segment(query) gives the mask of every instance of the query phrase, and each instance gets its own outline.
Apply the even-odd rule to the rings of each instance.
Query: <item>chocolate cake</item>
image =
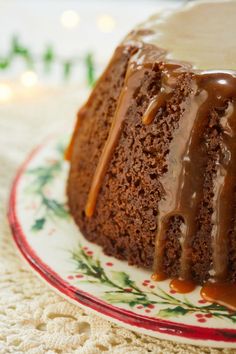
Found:
[[[80,109],[76,126],[68,153],[71,164],[68,182],[68,195],[70,209],[75,221],[86,238],[102,246],[105,253],[127,261],[131,264],[153,269],[157,279],[166,277],[186,279],[201,284],[209,280],[236,282],[236,276],[236,79],[236,48],[235,41],[236,1],[219,2],[197,2],[173,13],[165,12],[153,17],[132,31],[117,48],[107,68],[97,83],[86,104]]]

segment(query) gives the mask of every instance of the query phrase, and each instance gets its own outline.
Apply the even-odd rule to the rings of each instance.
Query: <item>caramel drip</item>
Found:
[[[233,102],[229,104],[229,108],[221,120],[222,132],[221,156],[219,160],[217,175],[215,182],[217,192],[215,195],[215,211],[213,219],[214,225],[212,235],[213,259],[213,274],[215,279],[219,281],[224,281],[227,273],[228,261],[228,248],[230,233],[233,227],[234,214],[234,210],[233,206],[235,201],[236,171],[236,94],[235,90],[236,84],[236,78],[228,74],[224,79],[217,80],[223,82],[225,81],[224,88],[221,88],[221,95],[218,96],[218,106],[220,107],[225,106],[228,100],[233,100]]]
[[[204,300],[224,306],[232,310],[232,311],[236,311],[236,284],[232,284],[228,282],[223,282],[221,283],[208,283],[203,286],[201,290],[201,295]]]
[[[167,279],[168,278],[166,274],[163,272],[159,272],[161,273],[156,273],[151,276],[151,279],[154,281],[163,281]]]
[[[188,280],[176,279],[178,278],[174,279],[170,282],[170,288],[178,293],[184,294],[192,292],[196,287],[196,284],[193,282]]]
[[[208,116],[210,108],[207,98],[204,103],[199,107],[191,133],[188,141],[186,150],[183,159],[183,167],[178,190],[178,207],[172,212],[178,215],[182,215],[184,220],[185,227],[185,231],[181,238],[182,252],[180,263],[180,278],[187,279],[191,278],[191,263],[192,251],[191,246],[193,238],[196,235],[198,227],[197,222],[197,216],[199,204],[202,198],[203,194],[204,175],[207,157],[202,145],[204,132],[208,124]],[[199,95],[203,94],[207,97],[205,89]]]
[[[122,130],[122,127],[129,104],[132,98],[133,91],[138,87],[139,80],[136,76],[140,77],[141,71],[134,71],[131,64],[129,64],[126,74],[125,82],[117,104],[115,115],[113,119],[108,138],[103,149],[98,165],[97,165],[92,183],[89,193],[85,211],[87,217],[91,217],[93,214],[95,209],[97,197],[101,187],[101,185],[106,173],[108,163],[110,162],[113,152],[116,146]]]
[[[202,198],[205,168],[207,155],[202,146],[204,131],[209,123],[208,116],[213,109],[223,109],[228,101],[232,99],[236,94],[236,79],[232,74],[224,73],[203,73],[201,74],[196,74],[193,79],[197,87],[199,94],[193,98],[188,106],[190,107],[190,114],[184,114],[184,122],[190,124],[189,128],[185,126],[186,130],[181,131],[180,128],[175,132],[170,148],[169,160],[171,163],[171,154],[174,153],[175,164],[169,163],[169,171],[162,177],[161,181],[165,191],[165,196],[159,204],[158,227],[158,232],[156,240],[156,249],[154,269],[157,273],[163,270],[163,251],[165,244],[165,235],[171,215],[179,215],[183,217],[184,221],[182,240],[182,249],[180,273],[180,277],[184,279],[190,278],[191,274],[191,246],[192,240],[197,231],[197,225],[196,221],[199,203]],[[235,137],[236,129],[236,118],[235,113],[225,116],[225,125],[228,130],[223,132],[224,152],[228,159],[219,162],[219,171],[216,181],[217,186],[215,200],[215,208],[213,234],[212,239],[214,272],[217,278],[224,276],[227,268],[228,242],[228,235],[231,228],[233,216],[234,186],[236,183],[236,141]],[[204,100],[205,95],[205,101],[201,104],[196,104],[195,99],[199,97]],[[177,149],[176,146],[181,147],[182,151]],[[183,140],[181,145],[180,136],[182,136]],[[176,179],[172,178],[175,174]]]
[[[118,101],[116,110],[109,133],[108,138],[106,142],[104,147],[95,172],[92,183],[89,193],[86,206],[85,211],[87,217],[91,217],[94,212],[98,195],[107,170],[107,167],[112,157],[113,152],[117,144],[119,139],[122,132],[122,128],[126,115],[128,109],[132,100],[135,90],[140,86],[142,77],[143,78],[145,70],[152,68],[152,64],[146,63],[145,60],[145,50],[141,47],[140,49],[136,48],[129,62],[126,74],[124,85]],[[152,52],[147,45],[146,51],[147,53],[147,59],[149,53],[153,53]],[[154,47],[157,56],[158,53]]]
[[[221,151],[217,162],[217,172],[214,181],[214,190],[213,207],[214,211],[212,215],[212,234],[213,272],[214,279],[219,280],[224,280],[226,275],[228,263],[228,244],[229,232],[232,227],[234,215],[234,210],[233,206],[234,200],[234,187],[236,184],[236,143],[235,139],[236,127],[236,118],[234,104],[230,103],[229,108],[221,120],[221,125],[222,131],[221,136],[222,140],[220,145]],[[197,76],[198,85],[200,89],[207,91],[208,97],[206,104],[208,113],[214,109],[224,111],[229,101],[236,99],[236,79],[232,74],[226,73],[213,73],[209,72]]]
[[[74,130],[71,140],[68,146],[65,151],[64,156],[65,160],[70,161],[71,161],[73,148],[78,131],[80,128],[83,120],[86,114],[87,109],[85,104],[85,106],[82,107],[78,113],[77,118],[76,124]]]
[[[217,265],[218,261],[216,261],[216,256],[218,252],[217,236],[219,232],[220,216],[220,199],[222,194],[222,190],[225,182],[226,172],[225,168],[221,164],[220,166],[219,156],[216,162],[217,169],[216,174],[213,183],[214,183],[214,187],[213,191],[214,195],[213,200],[213,204],[212,225],[212,229],[211,233],[212,241],[212,268],[209,272],[210,276],[214,278],[219,276],[219,271],[225,273],[227,262],[225,258],[225,251],[221,253],[223,254],[221,265],[219,270]]]
[[[152,123],[159,109],[164,107],[168,98],[168,93],[164,92],[166,91],[162,91],[152,98],[146,111],[142,119],[143,124],[147,125]]]
[[[114,53],[114,54],[109,63],[107,67],[96,83],[96,89],[92,90],[92,91],[86,103],[79,111],[77,115],[77,119],[76,123],[71,140],[66,150],[65,151],[64,158],[69,161],[71,162],[73,149],[78,135],[78,132],[86,116],[86,114],[89,109],[93,104],[94,100],[96,101],[96,97],[98,88],[104,81],[106,81],[107,74],[111,71],[112,67],[116,64],[116,62],[120,60],[120,59],[122,55],[125,59],[130,57],[135,49],[132,45],[131,45],[125,44],[127,45],[122,45],[118,46]]]
[[[178,129],[173,134],[173,139],[170,145],[169,154],[167,158],[168,170],[166,174],[161,177],[160,181],[165,192],[164,198],[159,202],[158,227],[158,233],[156,239],[156,243],[154,267],[154,271],[158,273],[163,270],[163,261],[166,233],[169,223],[170,217],[176,215],[183,215],[186,219],[189,214],[188,223],[191,224],[187,231],[185,225],[182,226],[182,233],[191,232],[190,229],[193,227],[192,214],[189,208],[193,207],[195,195],[193,196],[192,205],[189,196],[191,192],[191,188],[187,183],[189,176],[188,168],[191,163],[189,156],[189,151],[197,121],[199,110],[206,98],[206,93],[202,92],[198,95],[196,95],[197,86],[195,85],[192,89],[192,93],[186,100],[182,114],[180,118]],[[193,173],[193,177],[196,178],[196,173]],[[185,188],[184,194],[181,194]],[[192,184],[191,180],[188,184]],[[192,195],[196,192],[194,191]]]
[[[158,112],[161,108],[165,108],[167,101],[171,98],[174,91],[176,87],[177,80],[180,73],[177,71],[182,67],[178,64],[169,64],[167,63],[161,77],[161,87],[160,92],[159,92],[151,99],[147,108],[143,116],[142,121],[144,125],[148,125],[152,123],[156,116]]]
[[[87,217],[91,217],[93,215],[96,205],[97,198],[110,161],[112,157],[113,152],[116,147],[122,132],[122,128],[126,114],[136,90],[140,87],[141,81],[148,70],[152,70],[155,62],[161,62],[167,52],[152,45],[145,45],[137,40],[135,41],[127,41],[126,45],[133,48],[126,72],[125,81],[118,101],[116,110],[109,133],[107,140],[104,147],[94,174],[93,180],[90,189],[85,209],[85,213]],[[180,65],[176,66],[180,68]]]

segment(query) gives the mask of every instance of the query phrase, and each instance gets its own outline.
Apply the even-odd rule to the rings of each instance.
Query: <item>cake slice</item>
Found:
[[[201,284],[209,280],[236,282],[236,236],[235,232],[236,182],[236,53],[236,1],[215,2],[196,2],[172,13],[164,12],[153,17],[130,33],[117,48],[108,66],[96,85],[87,102],[80,110],[69,151],[71,165],[68,182],[68,197],[70,209],[75,221],[86,238],[102,246],[106,254],[125,260],[131,264],[152,269],[159,279],[167,277],[189,280]]]

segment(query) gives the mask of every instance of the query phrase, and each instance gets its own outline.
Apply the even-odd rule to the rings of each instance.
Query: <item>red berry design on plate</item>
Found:
[[[142,284],[143,286],[147,286],[147,283],[143,282]]]
[[[205,314],[205,316],[206,318],[210,318],[214,316],[210,313],[209,313]]]
[[[74,279],[74,276],[70,275],[66,278],[70,280]]]
[[[127,292],[132,292],[133,289],[131,288],[125,288],[124,290]]]
[[[92,256],[93,254],[93,252],[92,251],[88,251],[87,254],[88,256]]]
[[[202,299],[198,301],[198,303],[203,304],[207,303],[207,301],[203,299]]]
[[[173,290],[170,290],[171,295],[172,294],[176,294],[176,291],[172,289]]]
[[[155,307],[155,305],[151,304],[150,303],[147,307],[150,309],[154,309]]]
[[[85,277],[81,274],[77,274],[75,277],[79,279]]]
[[[203,318],[205,316],[202,314],[196,314],[194,315],[198,318]]]
[[[146,313],[150,313],[150,310],[148,309],[145,310]]]
[[[142,309],[144,307],[142,305],[138,305],[137,308],[138,309]]]
[[[113,263],[112,262],[108,262],[107,261],[106,266],[111,266],[109,267],[113,266]]]
[[[154,285],[150,285],[149,288],[154,289],[156,287]]]
[[[206,320],[205,318],[199,318],[198,321],[199,322],[203,323],[207,321]]]

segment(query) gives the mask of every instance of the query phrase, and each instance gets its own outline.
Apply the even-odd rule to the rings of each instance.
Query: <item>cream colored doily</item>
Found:
[[[76,110],[83,100],[86,94],[82,89],[69,88],[65,90],[54,89],[35,93],[30,97],[26,97],[6,103],[0,103],[0,233],[1,240],[0,247],[0,354],[11,353],[18,354],[22,353],[37,354],[70,353],[85,354],[107,353],[132,354],[159,353],[164,354],[181,353],[209,353],[214,354],[223,353],[227,354],[236,353],[236,350],[221,350],[182,345],[171,342],[158,340],[147,336],[137,334],[119,327],[88,313],[64,300],[44,285],[25,265],[19,258],[15,251],[6,217],[7,204],[11,183],[19,165],[34,146],[40,143],[44,137],[58,131],[71,130]]]

